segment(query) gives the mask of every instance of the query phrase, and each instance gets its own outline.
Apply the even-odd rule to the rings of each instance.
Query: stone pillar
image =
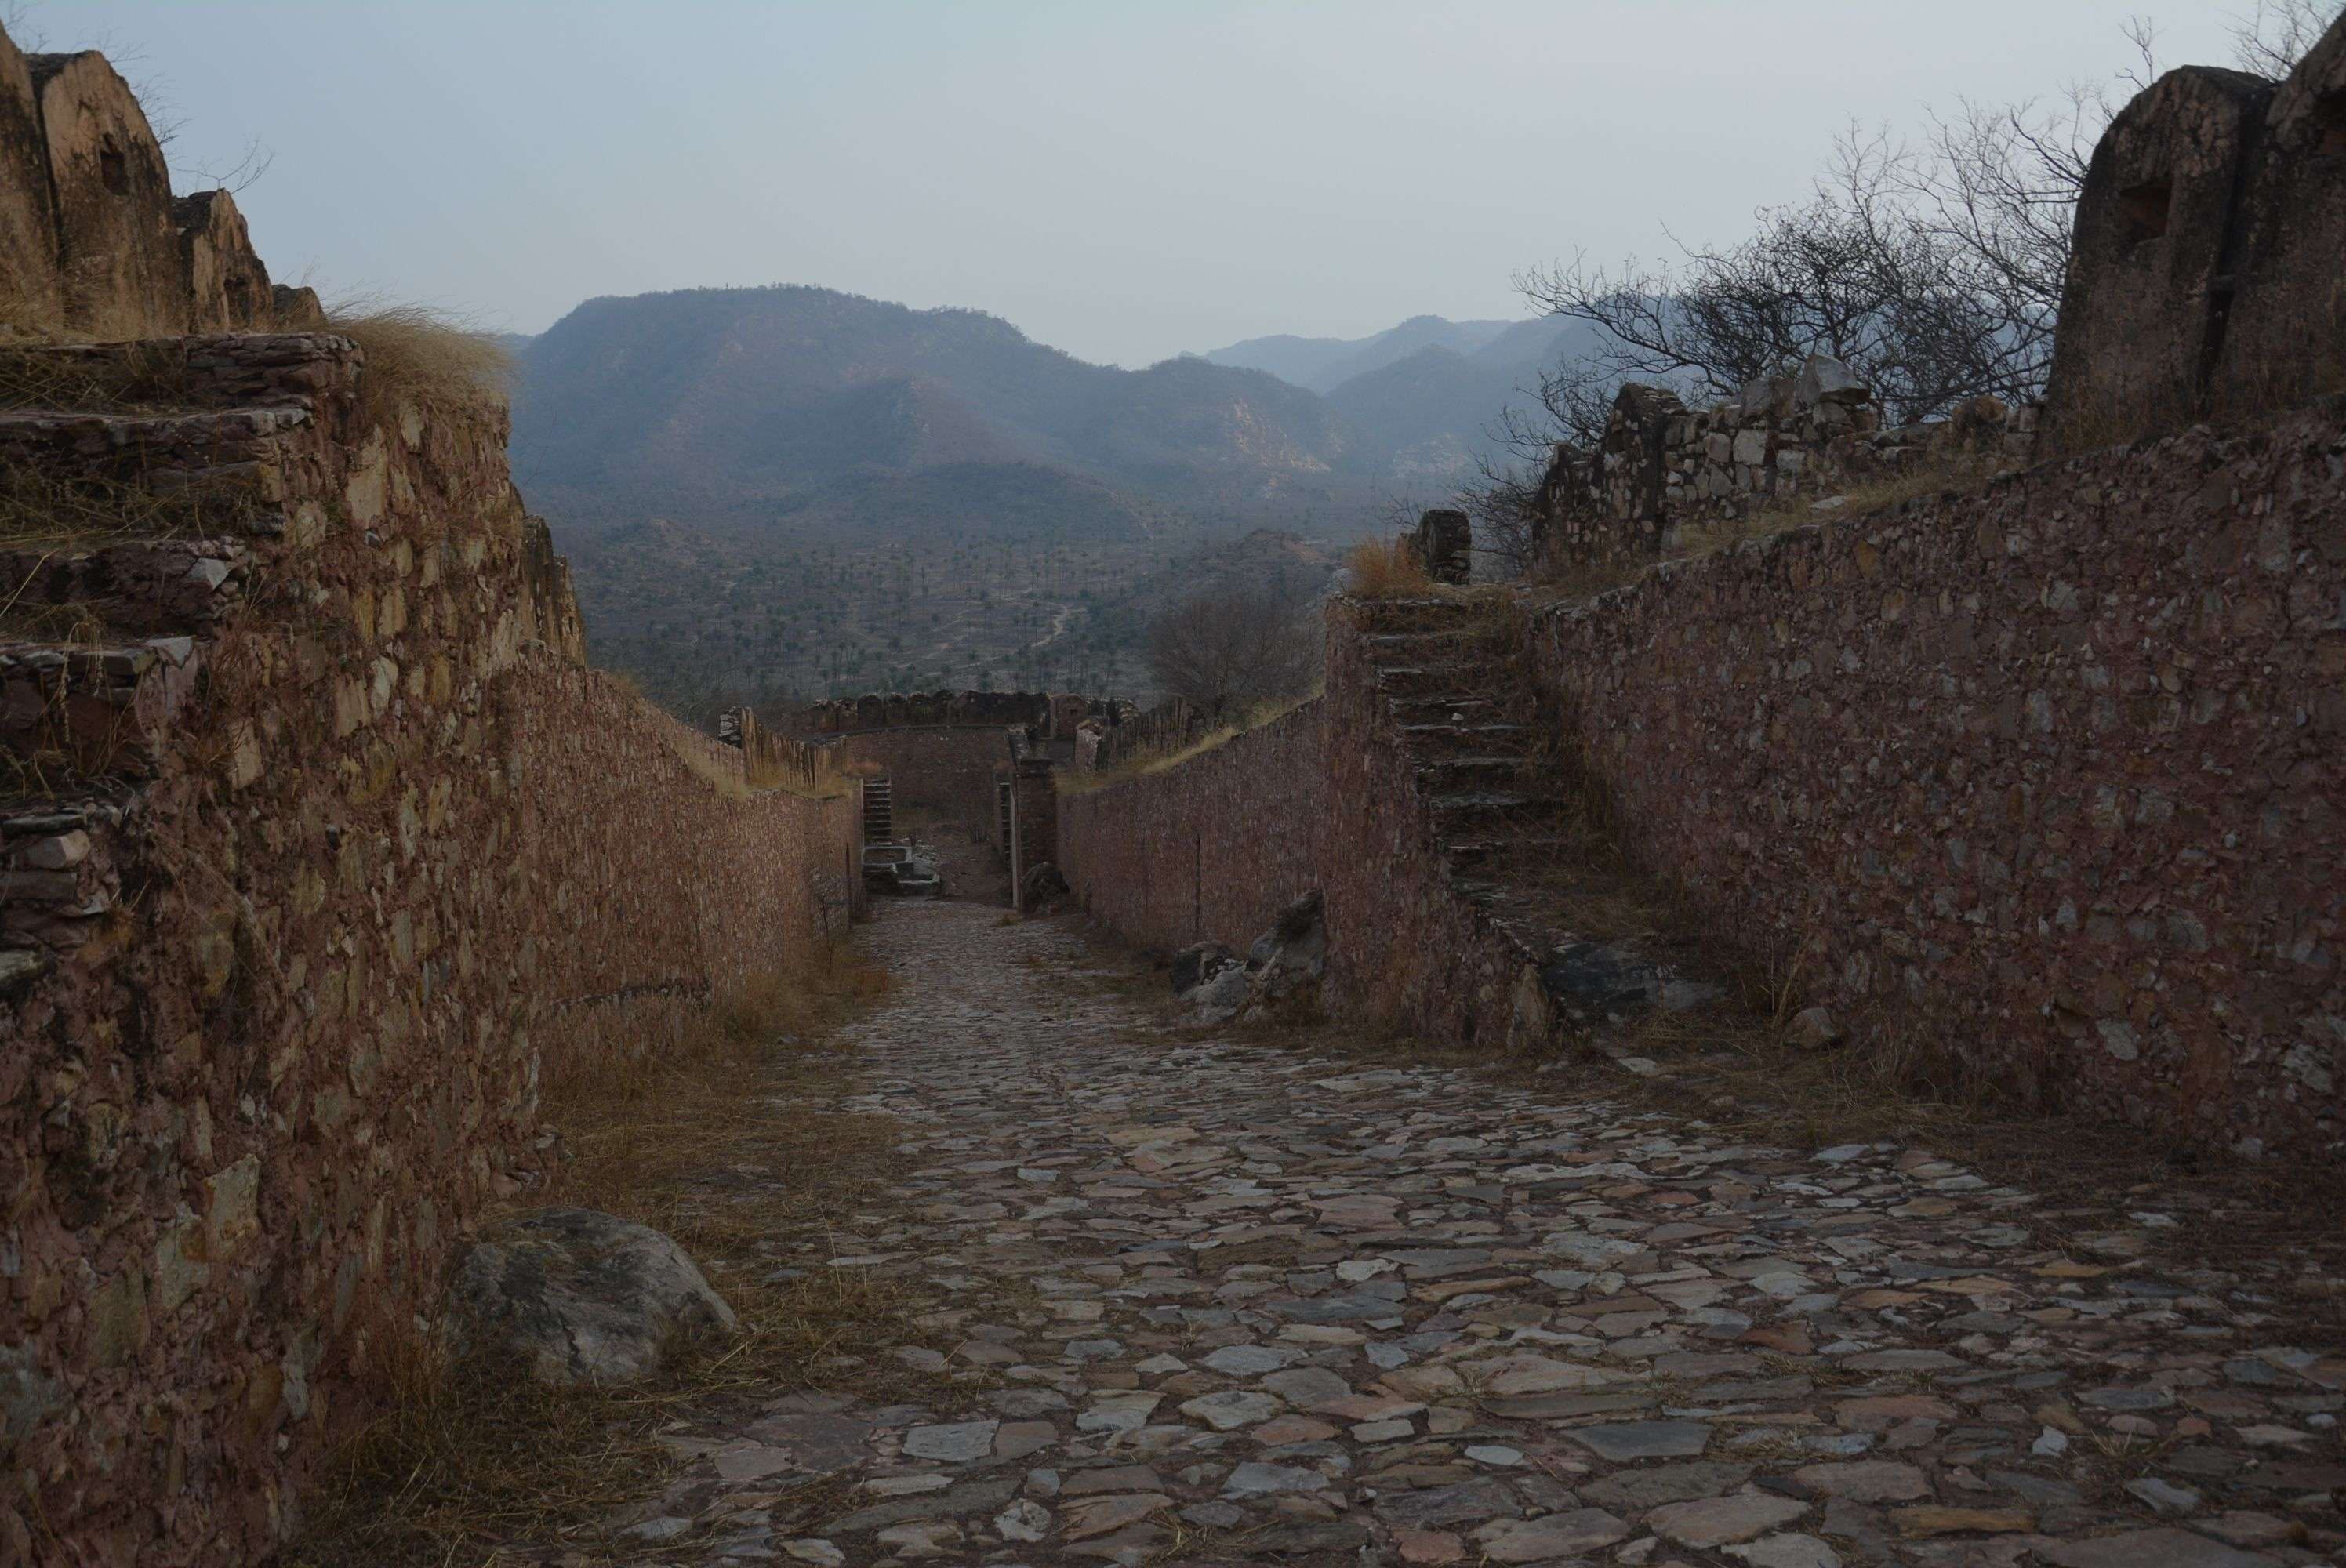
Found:
[[[1438,509],[1423,512],[1413,535],[1413,549],[1430,578],[1436,583],[1464,586],[1471,577],[1471,520],[1466,513],[1458,510]]]
[[[2186,423],[2205,412],[2204,382],[2231,287],[2228,256],[2236,193],[2259,135],[2273,87],[2261,77],[2209,66],[2171,70],[2132,100],[2113,121],[2094,152],[2076,212],[2074,244],[2043,416],[2043,430],[2055,451],[2115,443],[2149,430]]]

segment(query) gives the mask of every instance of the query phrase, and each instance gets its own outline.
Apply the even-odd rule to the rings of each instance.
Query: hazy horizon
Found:
[[[1437,16],[1402,5],[321,5],[95,0],[26,5],[10,25],[47,48],[102,47],[180,125],[171,153],[187,189],[260,142],[274,162],[239,199],[273,273],[336,294],[372,293],[453,308],[495,329],[536,334],[586,298],[697,287],[808,283],[921,307],[973,307],[1086,360],[1135,365],[1274,333],[1355,339],[1416,315],[1515,319],[1529,313],[1509,281],[1517,270],[1583,249],[1604,262],[1745,233],[1754,207],[1800,198],[1836,133],[1852,121],[1912,133],[1929,107],[2054,96],[2072,79],[2106,80],[2131,60],[2121,26],[2141,0],[2076,0],[2060,7],[1982,0],[1955,25],[1935,9],[1833,3],[1788,15],[1724,4],[1482,4]],[[2228,63],[2234,5],[2159,5],[2159,64]]]

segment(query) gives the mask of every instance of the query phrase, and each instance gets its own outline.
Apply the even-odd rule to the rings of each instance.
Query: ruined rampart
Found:
[[[1836,361],[1816,355],[1796,372],[1754,381],[1734,399],[1691,409],[1667,388],[1630,383],[1617,394],[1600,443],[1592,453],[1559,443],[1536,491],[1534,512],[1535,557],[1545,573],[1640,565],[1683,548],[1691,530],[1830,498],[1959,456],[2009,461],[2027,456],[2036,412],[1982,397],[1961,405],[1949,418],[1887,428],[1872,392]]]
[[[2346,276],[2337,260],[2346,249],[2346,17],[2280,84],[2233,70],[2192,66],[2167,73],[2121,110],[2096,148],[2081,195],[2044,422],[2055,450],[2074,450],[2208,417],[2234,420],[2346,390]]]
[[[0,465],[9,476],[8,636],[0,645],[0,727],[11,771],[0,947],[0,1174],[8,1193],[0,1366],[13,1482],[0,1497],[0,1558],[152,1564],[255,1562],[295,1517],[299,1483],[439,1310],[444,1268],[466,1226],[492,1198],[527,1192],[554,1152],[536,1093],[585,1020],[627,1021],[645,993],[707,993],[793,965],[848,916],[858,818],[853,795],[760,789],[744,751],[688,731],[582,664],[566,574],[507,478],[503,412],[484,403],[424,411],[376,390],[349,340],[297,333],[74,352],[68,385],[102,392],[113,363],[138,397],[0,412]]]
[[[162,150],[135,95],[101,54],[24,55],[0,32],[0,336],[66,334],[92,339],[138,339],[245,328],[311,327],[322,324],[315,294],[310,290],[272,286],[231,197],[222,189],[175,199]]]
[[[1128,942],[1168,952],[1207,939],[1242,945],[1269,925],[1281,906],[1321,884],[1326,797],[1322,737],[1324,704],[1317,699],[1183,763],[1085,792],[1063,791],[1056,801],[1059,864],[1079,902]]]

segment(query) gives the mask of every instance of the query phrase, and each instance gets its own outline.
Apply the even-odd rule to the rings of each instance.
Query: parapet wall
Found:
[[[1145,948],[1168,952],[1208,939],[1241,947],[1266,928],[1284,904],[1321,885],[1326,769],[1323,749],[1324,701],[1317,699],[1177,766],[1085,792],[1063,791],[1056,799],[1059,866],[1079,902],[1124,939]]]
[[[1835,360],[1815,355],[1797,373],[1755,381],[1738,398],[1691,410],[1667,388],[1631,383],[1617,395],[1598,448],[1589,453],[1559,443],[1537,491],[1534,511],[1535,564],[1545,572],[1640,565],[1680,547],[1690,529],[1876,484],[1957,453],[2016,460],[2028,453],[2036,412],[1990,398],[1972,399],[1947,419],[1887,429],[1871,392]]]
[[[1798,529],[1704,559],[1658,565],[1634,585],[1545,615],[1533,635],[1542,684],[1569,711],[1645,855],[1693,889],[1722,929],[1810,953],[1802,976],[1863,1035],[1933,1045],[2045,1099],[2194,1137],[2335,1155],[2346,1137],[2346,409],[2334,405],[2258,432],[2219,437],[2204,430],[2044,466],[1970,496]]]
[[[814,704],[785,717],[780,723],[786,734],[822,736],[903,728],[1029,728],[1053,738],[1071,739],[1087,718],[1114,723],[1131,705],[1068,694],[963,690],[955,692],[870,694]]]
[[[507,478],[503,411],[375,407],[358,351],[324,334],[212,340],[172,349],[176,413],[0,412],[0,462],[117,516],[111,536],[30,540],[8,556],[15,616],[93,611],[107,626],[96,646],[64,651],[18,636],[0,646],[5,739],[19,785],[0,820],[8,898],[0,928],[0,1147],[7,1337],[0,1356],[15,1483],[0,1493],[0,1557],[166,1564],[256,1562],[295,1519],[295,1489],[441,1306],[443,1269],[465,1227],[492,1198],[526,1192],[551,1155],[536,1095],[586,1023],[630,1021],[645,993],[705,994],[796,965],[845,921],[859,888],[855,795],[758,789],[742,750],[689,732],[580,663],[566,575]]]
[[[988,837],[998,837],[997,784],[1012,761],[1007,729],[999,728],[933,727],[879,729],[849,733],[829,746],[848,773],[886,775],[896,810],[926,810],[988,830]]]

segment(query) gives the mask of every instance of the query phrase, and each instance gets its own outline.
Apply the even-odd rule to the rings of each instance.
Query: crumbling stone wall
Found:
[[[1631,382],[1617,394],[1600,446],[1592,453],[1559,443],[1536,494],[1534,515],[1535,563],[1544,570],[1642,565],[1682,545],[1689,529],[1799,500],[1826,497],[1895,475],[1951,447],[2016,456],[2026,453],[2035,412],[1984,398],[1966,403],[1949,419],[1887,429],[1869,390],[1835,360],[1814,355],[1797,373],[1753,381],[1737,398],[1703,410],[1689,409],[1668,389]]]
[[[112,341],[244,328],[321,325],[313,291],[272,286],[229,192],[216,189],[175,202],[162,150],[135,95],[102,55],[95,52],[25,56],[0,32],[0,337],[66,335]]]
[[[2044,423],[2054,451],[2077,450],[2211,416],[2229,419],[2291,406],[2346,388],[2346,283],[2337,261],[2346,239],[2346,15],[2280,85],[2237,71],[2192,66],[2167,73],[2119,112],[2096,148],[2080,199]]]
[[[1973,498],[1937,500],[1889,515],[1810,525],[1710,557],[1658,566],[1632,585],[1547,614],[1534,633],[1542,681],[1568,710],[1644,855],[1690,886],[1725,929],[1810,953],[1802,975],[1860,1033],[1936,1048],[2047,1099],[2193,1137],[2335,1155],[2346,1141],[2346,978],[2338,959],[2346,916],[2346,410],[2335,404],[2258,432],[2222,436],[2202,430],[2032,470]]]
[[[0,647],[7,748],[40,763],[39,789],[0,811],[0,1179],[12,1199],[0,1228],[0,1369],[13,1481],[0,1494],[0,1558],[152,1564],[256,1562],[295,1519],[300,1484],[439,1307],[444,1263],[483,1204],[531,1187],[553,1147],[536,1097],[579,1022],[650,991],[703,993],[794,964],[846,919],[856,892],[856,799],[752,789],[740,750],[688,731],[582,665],[566,575],[507,477],[503,412],[372,412],[358,351],[340,337],[300,335],[203,340],[189,346],[181,412],[0,415],[0,463],[113,490],[131,518],[161,496],[178,527],[9,556],[18,611],[85,604],[108,625],[102,646],[71,657],[20,637]]]
[[[1241,945],[1268,927],[1280,908],[1321,884],[1327,771],[1322,747],[1323,699],[1316,699],[1178,766],[1084,792],[1062,791],[1057,798],[1057,861],[1077,901],[1096,919],[1140,947],[1168,952],[1207,939]]]

